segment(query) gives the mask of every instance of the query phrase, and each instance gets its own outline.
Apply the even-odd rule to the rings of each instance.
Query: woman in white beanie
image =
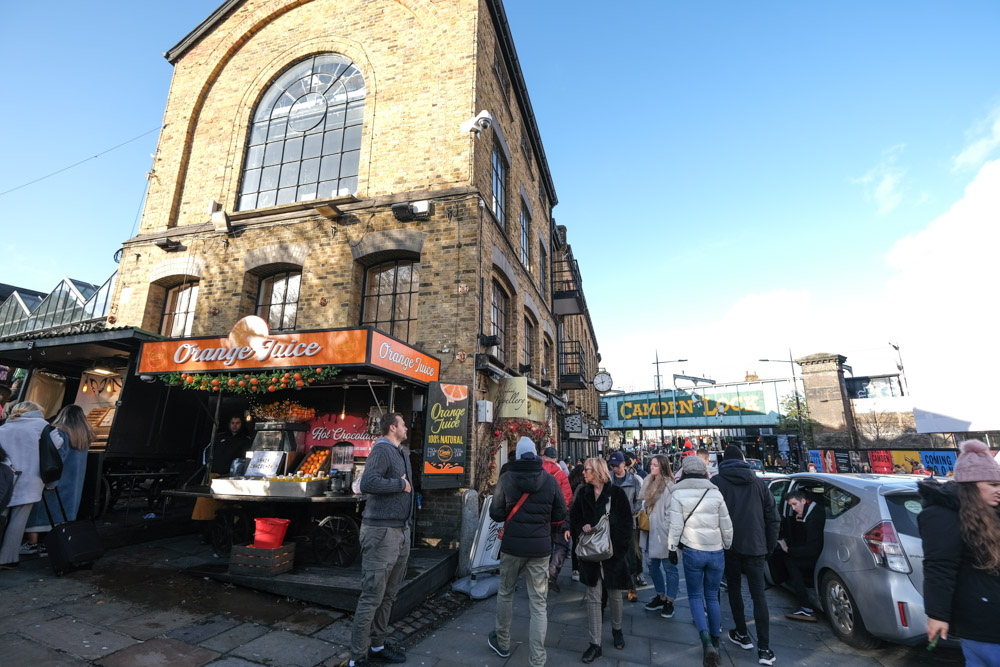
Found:
[[[730,548],[733,540],[733,528],[727,505],[720,491],[707,477],[707,464],[699,456],[690,456],[683,459],[681,481],[674,486],[671,492],[668,545],[670,562],[677,563],[677,548],[684,547],[683,565],[686,586],[692,616],[703,646],[703,667],[717,667],[720,663],[719,645],[722,623],[719,590],[724,571],[724,549]]]
[[[930,642],[956,635],[962,639],[961,645],[968,667],[1000,666],[1000,580],[1000,467],[985,444],[976,440],[963,441],[954,472],[954,482],[942,483],[933,478],[922,482],[918,486],[924,507],[918,518],[924,553],[924,593],[925,611],[928,617],[927,634]]]

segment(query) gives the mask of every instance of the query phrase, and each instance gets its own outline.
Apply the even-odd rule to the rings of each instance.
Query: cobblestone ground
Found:
[[[181,536],[110,550],[92,569],[54,578],[46,558],[25,559],[17,570],[0,573],[0,667],[90,665],[111,667],[194,666],[207,664],[229,667],[256,665],[337,666],[349,657],[350,614],[287,598],[186,575],[180,570],[212,559],[211,549],[200,544],[196,536]],[[411,645],[473,604],[467,597],[442,589],[391,627],[391,640],[403,646]]]
[[[91,665],[111,667],[195,666],[248,667],[256,665],[333,667],[347,659],[351,614],[184,574],[182,569],[211,560],[211,551],[191,535],[110,550],[91,570],[54,578],[45,559],[25,560],[17,570],[0,573],[0,667]],[[486,637],[493,628],[496,598],[475,602],[444,588],[392,626],[391,639],[407,651],[409,666],[527,665],[528,600],[522,584],[515,597],[510,659],[501,659],[487,647]],[[794,605],[791,594],[781,589],[769,590],[772,644],[780,665],[812,665],[909,667],[913,665],[962,665],[960,651],[941,646],[932,654],[921,648],[890,646],[871,651],[855,650],[836,640],[824,618],[812,625],[785,620],[784,615]],[[617,652],[610,642],[610,624],[606,622],[602,665],[701,665],[701,653],[685,598],[679,598],[675,618],[665,619],[627,602],[623,627],[627,648]],[[549,592],[547,645],[549,665],[577,664],[587,644],[582,585],[570,580],[568,566],[560,579],[561,593]],[[756,651],[746,651],[723,641],[723,665],[756,665]],[[726,600],[722,604],[725,629],[732,627]],[[653,594],[649,588],[639,592],[643,601]]]

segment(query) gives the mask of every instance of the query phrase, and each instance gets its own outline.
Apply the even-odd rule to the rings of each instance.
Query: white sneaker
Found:
[[[33,555],[37,554],[39,549],[38,544],[33,544],[26,542],[20,546],[19,553],[21,555]]]
[[[577,570],[573,570],[572,573],[572,580],[577,582],[581,581],[580,580],[579,572]]]

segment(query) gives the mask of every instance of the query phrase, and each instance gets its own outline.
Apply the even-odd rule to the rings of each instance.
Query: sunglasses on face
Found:
[[[592,472],[594,468],[586,467],[584,469],[585,472]]]

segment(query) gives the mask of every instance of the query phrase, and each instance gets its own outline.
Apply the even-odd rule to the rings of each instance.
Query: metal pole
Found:
[[[219,418],[221,410],[222,398],[222,392],[220,391],[218,396],[216,408],[213,421],[213,425],[211,441],[209,446],[203,478],[203,486],[209,486],[211,482],[211,470],[214,460],[214,449],[219,423]]]
[[[797,380],[796,376],[795,365],[790,347],[789,347],[789,361],[791,366],[793,383],[793,390],[795,395],[797,415],[799,446],[800,454],[804,445],[804,435],[802,421],[802,414],[801,405],[799,397]],[[800,468],[802,464],[800,461]]]
[[[657,373],[656,377],[657,383],[657,399],[658,397],[657,411],[659,416],[660,426],[660,440],[659,445],[663,446],[664,435],[663,406],[660,381],[659,366],[658,351],[656,351],[656,365]]]

